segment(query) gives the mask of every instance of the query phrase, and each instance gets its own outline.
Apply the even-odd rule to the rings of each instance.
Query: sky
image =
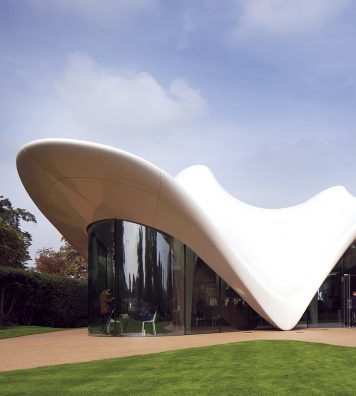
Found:
[[[174,175],[186,167],[195,164],[208,165],[226,190],[241,200],[256,206],[271,208],[285,207],[301,203],[326,188],[341,184],[356,197],[356,24],[356,3],[350,0],[189,0],[0,0],[0,194],[9,198],[16,207],[24,207],[36,215],[37,225],[23,225],[33,236],[32,259],[39,248],[60,246],[60,235],[38,210],[25,191],[17,174],[16,155],[22,145],[37,139],[50,138],[68,138],[86,140],[114,146],[141,156]]]

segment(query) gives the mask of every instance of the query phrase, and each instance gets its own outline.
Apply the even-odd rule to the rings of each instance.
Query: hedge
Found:
[[[0,325],[9,324],[38,325],[56,327],[79,327],[87,325],[87,282],[75,279],[68,278],[7,267],[0,267]]]

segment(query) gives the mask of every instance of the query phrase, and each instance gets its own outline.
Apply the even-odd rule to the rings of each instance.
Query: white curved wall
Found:
[[[298,321],[318,288],[341,256],[356,237],[356,199],[342,187],[333,187],[319,194],[303,204],[288,208],[270,210],[253,207],[237,200],[222,189],[208,168],[201,166],[188,167],[174,178],[152,164],[134,155],[113,148],[86,142],[57,139],[50,139],[30,143],[22,148],[17,157],[18,172],[27,191],[42,212],[83,255],[87,255],[87,226],[96,221],[111,218],[123,219],[157,228],[179,239],[193,250],[261,315],[269,322],[282,329],[292,329]]]

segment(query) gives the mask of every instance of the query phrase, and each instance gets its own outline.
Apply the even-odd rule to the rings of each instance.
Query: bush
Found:
[[[0,325],[9,324],[38,325],[56,327],[78,327],[87,325],[87,282],[83,281],[46,274],[42,274],[24,270],[7,267],[0,267]]]

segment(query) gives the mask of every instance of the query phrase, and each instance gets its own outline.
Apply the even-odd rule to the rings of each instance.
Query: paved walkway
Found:
[[[356,347],[356,329],[337,328],[335,329],[304,329],[288,331],[279,331],[275,330],[263,331],[262,330],[182,336],[150,337],[96,337],[87,335],[87,329],[77,329],[51,333],[39,334],[0,340],[0,371],[4,371],[59,364],[97,360],[118,357],[151,353],[188,348],[255,340],[295,340],[324,343],[336,345]]]

